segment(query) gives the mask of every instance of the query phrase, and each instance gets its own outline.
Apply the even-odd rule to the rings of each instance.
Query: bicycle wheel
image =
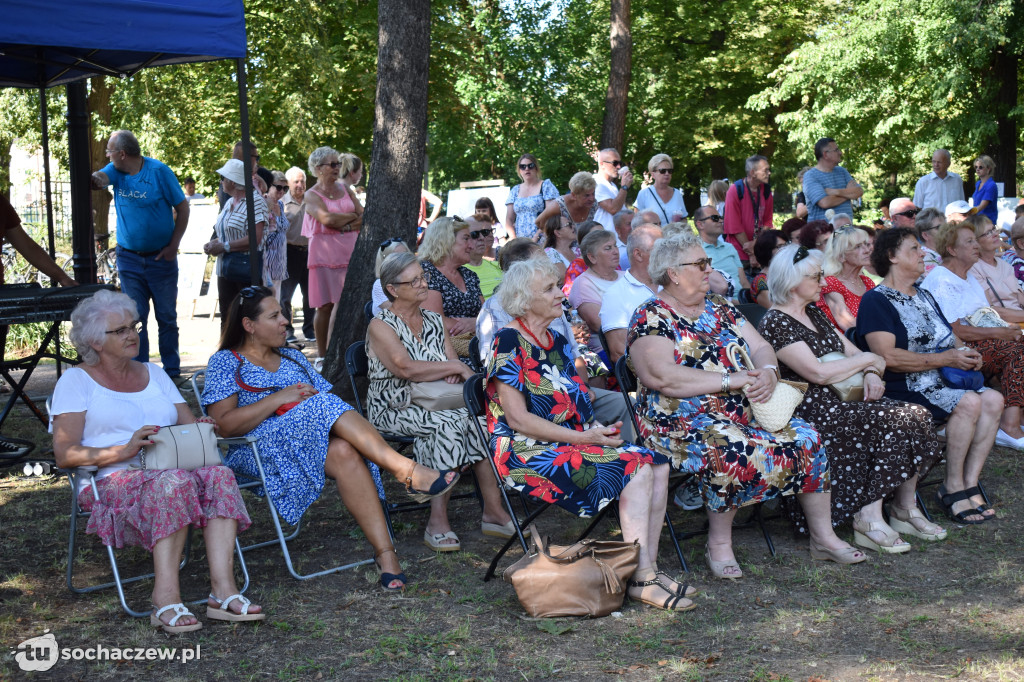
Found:
[[[55,263],[70,277],[74,278],[73,265],[73,259],[70,255],[58,252],[54,257]],[[36,281],[43,286],[49,286],[51,277],[39,271],[35,271]]]

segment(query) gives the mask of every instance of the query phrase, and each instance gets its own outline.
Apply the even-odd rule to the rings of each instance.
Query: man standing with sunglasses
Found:
[[[843,157],[842,152],[835,140],[831,138],[822,138],[815,144],[814,151],[818,163],[804,174],[803,188],[808,209],[808,222],[826,220],[825,213],[830,207],[837,213],[844,213],[853,216],[852,200],[859,199],[863,194],[863,188],[855,181],[847,170],[839,165]]]
[[[598,155],[598,170],[594,177],[596,184],[595,197],[598,207],[593,218],[609,231],[614,232],[614,216],[622,210],[625,205],[629,189],[633,181],[633,174],[628,168],[623,166],[618,151],[613,148],[607,148],[600,151]],[[620,185],[616,186],[616,180],[620,181]]]
[[[725,273],[744,290],[748,290],[750,286],[744,272],[736,247],[719,238],[723,235],[723,220],[715,206],[702,206],[694,213],[694,223],[706,254],[710,260],[710,266]],[[737,299],[740,297],[737,291]]]
[[[931,161],[932,172],[920,178],[916,183],[913,202],[919,209],[935,208],[942,212],[952,202],[965,200],[963,181],[960,175],[948,171],[951,163],[951,155],[946,149],[937,149],[933,154]]]

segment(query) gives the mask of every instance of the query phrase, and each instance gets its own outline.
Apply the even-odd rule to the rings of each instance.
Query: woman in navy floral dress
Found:
[[[339,397],[331,393],[331,384],[321,377],[300,352],[285,347],[288,324],[272,291],[265,287],[245,287],[230,304],[220,349],[209,361],[202,399],[223,437],[255,436],[260,447],[267,491],[281,517],[295,525],[308,507],[318,498],[328,476],[334,479],[343,501],[370,542],[382,574],[381,585],[387,589],[403,589],[407,579],[400,569],[378,497],[380,489],[378,466],[405,481],[407,492],[420,501],[446,493],[459,480],[456,471],[439,472],[412,462],[390,448],[371,425]],[[234,446],[228,452],[225,463],[241,475],[258,477],[255,455],[249,446]]]
[[[568,350],[570,341],[547,327],[562,311],[563,294],[558,284],[557,269],[546,257],[513,263],[502,282],[502,306],[515,321],[496,335],[487,369],[488,426],[496,467],[505,484],[541,500],[558,505],[582,517],[590,517],[618,497],[623,540],[640,542],[639,564],[627,588],[631,597],[648,605],[671,610],[687,610],[695,606],[689,598],[696,592],[657,569],[657,549],[667,501],[668,458],[635,445],[625,445],[618,437],[622,422],[606,426],[594,421],[593,410],[586,386],[577,375]]]
[[[658,295],[639,306],[632,318],[627,338],[627,355],[638,376],[637,410],[641,437],[650,448],[672,458],[675,469],[699,474],[698,485],[709,513],[709,530],[706,560],[715,577],[736,580],[743,576],[732,549],[731,535],[732,523],[738,508],[784,495],[797,494],[807,517],[812,558],[848,563],[861,562],[867,557],[835,536],[830,520],[830,484],[828,460],[818,432],[804,420],[792,419],[784,429],[772,434],[754,423],[749,401],[766,401],[772,396],[777,382],[775,352],[730,304],[716,295],[707,296],[710,263],[697,236],[679,235],[655,242],[649,267],[653,280],[664,288]],[[739,343],[749,354],[756,367],[733,366],[725,350],[730,343]]]

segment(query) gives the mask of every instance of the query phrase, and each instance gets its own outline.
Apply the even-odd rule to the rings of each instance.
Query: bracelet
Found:
[[[882,379],[882,373],[873,367],[869,367],[863,370],[863,374],[872,374]]]
[[[727,372],[723,372],[722,377],[721,392],[725,393],[730,392],[731,384],[731,373]]]

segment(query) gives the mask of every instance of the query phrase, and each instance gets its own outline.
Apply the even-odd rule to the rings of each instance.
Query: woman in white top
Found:
[[[217,257],[216,266],[218,293],[221,315],[221,325],[223,329],[226,311],[238,291],[250,284],[250,264],[247,203],[246,199],[243,163],[238,159],[230,159],[217,171],[221,178],[222,189],[228,196],[219,215],[215,226],[216,238],[204,245],[204,252]],[[256,193],[254,199],[256,243],[261,244],[269,213],[263,195]],[[257,261],[257,272],[262,273],[262,258]]]
[[[569,302],[588,326],[592,333],[587,345],[607,361],[597,333],[601,330],[600,310],[604,293],[624,274],[618,269],[619,259],[615,233],[604,230],[593,230],[587,234],[580,246],[581,253],[587,269],[574,280],[569,296]]]
[[[639,192],[635,204],[638,212],[652,211],[660,217],[663,225],[676,222],[686,223],[687,213],[682,194],[679,190],[671,187],[670,183],[674,166],[672,159],[666,154],[657,154],[649,160],[648,169],[654,180],[653,184],[646,187]]]
[[[575,259],[580,257],[581,253],[577,241],[577,231],[575,225],[568,219],[560,215],[553,215],[546,220],[545,227],[545,252],[550,260],[554,263],[559,273],[559,281],[564,281],[566,270]]]
[[[233,621],[263,620],[262,609],[238,593],[233,571],[233,553],[236,534],[251,524],[232,471],[224,466],[204,467],[194,471],[137,469],[139,451],[161,427],[197,421],[168,376],[158,366],[133,360],[138,352],[140,323],[135,303],[126,295],[103,290],[78,304],[72,314],[70,338],[84,363],[67,371],[56,384],[50,412],[56,462],[62,468],[96,466],[97,500],[90,485],[80,486],[78,501],[91,514],[86,532],[98,534],[106,546],[142,546],[153,554],[155,576],[150,624],[171,633],[194,631],[203,626],[181,601],[178,577],[179,565],[189,525],[204,529],[212,585],[206,614],[209,619]]]

